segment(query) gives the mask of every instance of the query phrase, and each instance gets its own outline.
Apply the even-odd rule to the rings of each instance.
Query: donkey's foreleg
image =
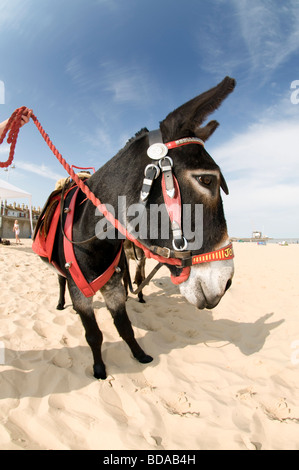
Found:
[[[101,351],[101,347],[103,340],[103,336],[97,324],[94,313],[89,314],[78,312],[80,316],[83,325],[85,329],[86,335],[85,333],[86,340],[90,347],[92,351],[94,362],[93,368],[94,372],[94,377],[98,379],[105,379],[107,378],[105,365],[102,359]]]
[[[93,355],[94,363],[93,367],[94,373],[94,377],[98,379],[107,379],[106,371],[101,352],[101,347],[103,340],[103,336],[98,326],[92,306],[93,301],[93,297],[87,298],[83,295],[75,285],[72,280],[68,280],[70,295],[73,303],[73,307],[80,317],[85,330],[85,338],[91,349]]]
[[[125,269],[124,272],[123,278],[123,282],[125,290],[126,299],[127,301],[128,295],[129,278],[129,274],[127,269]],[[129,270],[129,265],[128,268]]]
[[[137,342],[134,336],[134,332],[127,314],[125,306],[126,296],[124,287],[118,279],[114,275],[109,282],[100,290],[105,300],[106,305],[112,316],[116,327],[120,335],[128,345],[131,350],[134,357],[141,363],[148,363],[154,359],[144,352]]]
[[[58,303],[55,309],[62,310],[64,309],[65,301],[65,295],[66,283],[66,279],[64,276],[58,275],[59,287],[59,298]]]
[[[138,288],[144,280],[145,278],[145,257],[142,259],[137,261],[137,264],[135,278],[134,282],[137,284]],[[140,303],[145,303],[145,301],[143,297],[143,294],[142,289],[138,294],[138,298]]]

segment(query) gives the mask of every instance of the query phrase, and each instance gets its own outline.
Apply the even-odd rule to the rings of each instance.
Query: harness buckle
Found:
[[[147,155],[153,160],[159,160],[167,155],[168,151],[168,149],[166,145],[162,143],[155,143],[151,145],[150,146],[147,150]]]
[[[154,177],[156,180],[160,174],[160,169],[157,165],[153,164],[150,164],[146,166],[144,173],[145,177],[147,177],[147,170],[152,168],[156,170],[156,173]]]
[[[171,256],[171,251],[169,248],[165,247],[155,246],[151,246],[149,250],[156,254],[164,258],[165,258],[169,259]]]
[[[166,192],[168,196],[172,199],[173,199],[175,195],[175,191],[173,178],[172,169],[173,165],[173,161],[169,156],[165,156],[159,161],[159,165],[163,173],[163,177],[165,181]]]
[[[144,171],[144,176],[143,183],[141,191],[140,198],[141,203],[145,203],[149,195],[154,179],[157,179],[160,174],[160,168],[156,165],[152,163],[152,164],[147,165]]]
[[[167,156],[165,156],[159,160],[159,165],[162,171],[171,171],[173,166],[173,161],[171,157]],[[165,166],[163,165],[165,161],[167,161],[168,159],[168,164],[167,166],[167,162]]]
[[[173,239],[172,243],[174,250],[179,251],[183,251],[187,249],[188,243],[185,237],[183,235],[181,239]],[[183,242],[183,246],[178,247],[177,248],[176,243],[180,243]]]

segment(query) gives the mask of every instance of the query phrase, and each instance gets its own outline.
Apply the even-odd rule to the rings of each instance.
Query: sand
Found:
[[[0,449],[107,450],[168,450],[233,449],[248,450],[299,449],[299,276],[298,271],[299,245],[281,246],[234,243],[236,272],[232,286],[220,303],[213,311],[197,310],[185,301],[171,282],[166,268],[162,268],[144,292],[146,304],[140,304],[131,294],[127,303],[128,313],[141,345],[155,359],[151,364],[143,365],[134,360],[126,344],[120,339],[100,294],[94,297],[95,311],[104,336],[103,355],[109,376],[104,382],[93,379],[91,351],[86,344],[80,318],[74,313],[68,293],[65,310],[57,312],[58,288],[57,277],[31,250],[31,241],[22,239],[22,246],[0,246],[1,286],[0,315],[1,323],[0,364]],[[154,263],[149,261],[146,266],[149,271]]]

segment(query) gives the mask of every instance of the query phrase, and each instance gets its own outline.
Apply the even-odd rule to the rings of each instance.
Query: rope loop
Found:
[[[109,213],[106,207],[95,195],[81,179],[79,178],[54,145],[50,138],[41,125],[34,113],[26,107],[22,106],[13,112],[6,125],[0,139],[0,145],[2,144],[9,129],[10,129],[7,140],[10,145],[9,159],[5,162],[0,162],[0,168],[6,167],[10,166],[13,160],[19,131],[23,124],[22,119],[23,114],[28,110],[27,116],[32,119],[38,130],[46,143],[54,155],[77,185],[87,197],[96,207],[100,206],[100,210],[107,219],[110,222],[122,233],[126,236],[127,232],[125,228],[121,226],[118,220],[114,219],[113,215]]]
[[[38,130],[46,143],[54,155],[77,185],[92,203],[96,207],[97,207],[106,219],[109,222],[123,235],[144,251],[146,257],[155,259],[161,262],[161,257],[153,254],[148,247],[145,246],[131,234],[127,230],[107,209],[83,181],[81,180],[62,156],[54,145],[49,136],[45,131],[36,117],[31,110],[30,110],[24,106],[15,110],[9,119],[0,139],[0,146],[3,141],[9,129],[10,129],[7,141],[11,146],[8,160],[5,162],[0,162],[0,167],[7,167],[12,163],[20,127],[23,125],[22,121],[22,117],[25,111],[28,110],[27,116],[32,119]],[[172,260],[168,259],[168,264],[180,265],[181,261],[177,259]]]
[[[18,136],[20,128],[22,125],[22,117],[24,113],[27,108],[24,106],[17,109],[13,112],[6,125],[1,136],[0,140],[0,144],[2,144],[5,138],[8,131],[9,131],[7,139],[7,143],[10,144],[10,149],[9,156],[6,162],[0,162],[0,167],[5,168],[11,165],[14,157],[14,154]],[[30,115],[30,110],[29,113]]]

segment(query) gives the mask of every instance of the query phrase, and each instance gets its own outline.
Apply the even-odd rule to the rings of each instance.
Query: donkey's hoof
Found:
[[[58,305],[56,307],[57,310],[63,310],[64,309],[64,305],[60,303],[58,303]]]
[[[96,379],[100,379],[105,380],[107,378],[105,366],[103,365],[95,365],[93,366],[94,372],[94,376]]]
[[[153,361],[153,358],[150,356],[146,354],[143,355],[137,358],[139,362],[145,364],[149,363]]]

